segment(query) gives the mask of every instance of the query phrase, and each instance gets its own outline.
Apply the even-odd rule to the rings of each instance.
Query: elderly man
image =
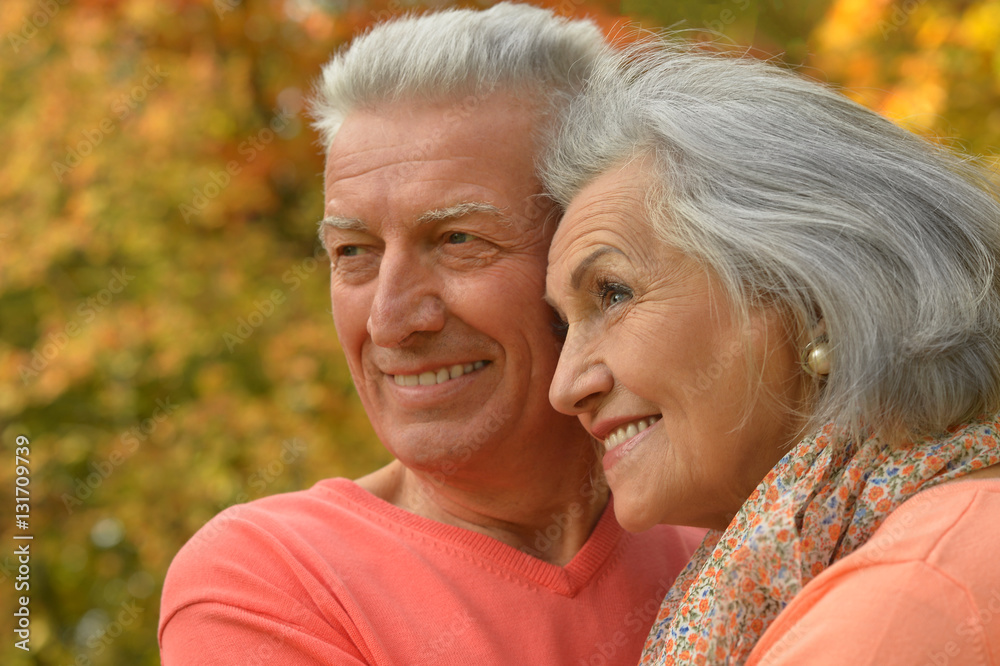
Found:
[[[302,492],[270,497],[225,511],[200,531],[176,558],[165,585],[160,634],[164,664],[634,664],[663,595],[695,546],[701,533],[663,526],[635,536],[622,531],[612,515],[596,449],[576,420],[553,412],[546,397],[561,345],[542,297],[547,249],[555,226],[533,166],[540,129],[553,110],[554,91],[571,91],[604,51],[600,34],[590,23],[564,20],[526,5],[499,5],[485,12],[451,11],[380,25],[326,65],[315,109],[327,154],[325,216],[319,231],[330,257],[334,322],[359,394],[380,439],[397,460],[356,482],[332,478]]]

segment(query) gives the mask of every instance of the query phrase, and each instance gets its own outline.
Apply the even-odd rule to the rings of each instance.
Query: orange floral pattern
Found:
[[[1000,425],[1000,414],[949,431],[941,437],[923,439],[892,448],[875,437],[858,443],[838,438],[831,423],[799,443],[771,470],[724,531],[710,531],[666,597],[644,647],[641,664],[714,664],[743,665],[762,634],[795,595],[827,567],[864,545],[891,512],[916,493],[963,476],[976,469],[1000,463],[1000,447],[996,438]]]

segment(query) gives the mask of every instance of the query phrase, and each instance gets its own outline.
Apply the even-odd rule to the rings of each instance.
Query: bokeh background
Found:
[[[222,508],[270,494],[304,488],[326,476],[360,476],[389,461],[360,408],[333,329],[327,291],[328,269],[315,238],[322,209],[322,155],[303,106],[322,63],[354,34],[391,15],[456,3],[362,0],[5,0],[0,6],[0,496],[0,664],[157,664],[156,627],[161,586],[171,557],[195,531]],[[918,132],[976,156],[996,171],[1000,131],[1000,0],[625,0],[560,0],[539,2],[563,14],[592,17],[611,35],[631,24],[684,30],[687,39],[715,39],[749,47],[759,57],[777,57]],[[12,626],[16,571],[13,534],[31,534],[31,653],[15,650]],[[30,527],[17,530],[14,513],[14,445],[18,434],[30,438]],[[492,1],[457,3],[483,8]]]

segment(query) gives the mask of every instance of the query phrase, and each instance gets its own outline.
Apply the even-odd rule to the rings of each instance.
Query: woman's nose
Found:
[[[582,336],[571,330],[562,349],[549,391],[550,402],[557,411],[569,415],[579,415],[594,408],[594,404],[602,399],[613,387],[614,379],[608,367],[598,356],[598,349],[586,344]]]

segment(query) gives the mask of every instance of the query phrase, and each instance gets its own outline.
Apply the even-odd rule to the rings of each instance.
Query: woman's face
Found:
[[[801,422],[792,409],[801,407],[803,383],[798,351],[781,316],[773,309],[752,309],[749,324],[741,325],[717,279],[702,265],[660,241],[647,222],[642,203],[647,184],[639,164],[611,170],[583,189],[570,205],[550,248],[546,296],[569,327],[550,392],[551,403],[561,412],[578,415],[582,423],[605,447],[603,462],[615,500],[616,517],[627,530],[640,531],[660,522],[724,528],[744,501],[797,436]]]

